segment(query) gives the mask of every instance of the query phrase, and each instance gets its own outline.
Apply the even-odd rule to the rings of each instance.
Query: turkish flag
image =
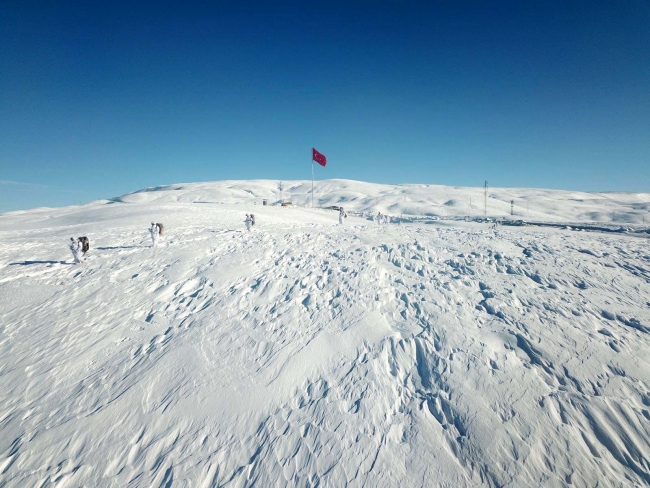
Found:
[[[316,150],[316,149],[312,148],[312,160],[324,167],[326,166],[327,160],[325,156]]]

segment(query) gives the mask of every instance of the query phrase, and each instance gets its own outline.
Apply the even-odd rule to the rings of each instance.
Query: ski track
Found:
[[[0,486],[449,486],[642,486],[650,484],[650,371],[648,367],[650,328],[650,254],[645,238],[519,229],[487,230],[486,226],[378,226],[353,217],[345,226],[334,225],[335,215],[321,213],[310,223],[308,210],[293,210],[296,218],[274,220],[270,209],[253,233],[243,233],[242,209],[208,209],[199,215],[180,212],[158,249],[149,249],[144,230],[123,220],[92,234],[89,262],[73,267],[60,244],[76,226],[0,234],[0,434]]]

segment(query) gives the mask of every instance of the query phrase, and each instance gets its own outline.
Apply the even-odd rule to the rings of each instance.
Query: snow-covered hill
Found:
[[[342,205],[352,210],[367,212],[380,212],[396,215],[441,216],[484,216],[484,188],[450,187],[435,185],[386,185],[347,180],[326,180],[315,183],[314,206],[319,207]],[[593,193],[535,189],[488,188],[487,215],[499,217],[511,215],[511,201],[515,217],[535,220],[584,222],[589,221],[627,223],[647,223],[650,210],[650,193]],[[172,185],[147,189],[120,197],[116,201],[134,203],[170,203],[174,202],[193,203],[220,203],[224,204],[248,202],[261,204],[263,199],[267,199],[269,204],[279,203],[282,199],[303,206],[311,206],[311,181],[296,181],[282,182],[270,180],[254,180],[250,181],[228,181]]]
[[[648,237],[523,227],[491,229],[487,224],[453,221],[380,225],[354,214],[340,227],[332,210],[262,206],[260,200],[279,201],[278,181],[177,184],[77,207],[16,212],[0,216],[0,486],[608,486],[647,486],[650,482],[650,251]],[[377,185],[340,180],[317,183],[317,206],[343,205],[352,211],[420,215],[482,215],[482,189]],[[603,194],[491,189],[488,214],[508,215],[510,199],[528,203],[530,213],[547,220],[610,220],[621,214],[641,224],[649,195]],[[66,247],[69,236],[89,235],[92,247],[87,263],[75,266]],[[307,204],[311,182],[285,182],[285,200]],[[150,249],[147,228],[151,220],[164,221],[167,231],[160,248]],[[253,232],[244,231],[244,213],[255,212],[258,222]]]

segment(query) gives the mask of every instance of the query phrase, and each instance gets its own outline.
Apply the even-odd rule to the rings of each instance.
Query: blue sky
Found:
[[[598,191],[649,191],[650,183],[650,5],[646,0],[611,2],[452,2],[342,1],[320,2],[161,2],[78,1],[50,2],[21,0],[0,4],[0,211],[81,203],[162,184],[229,179],[310,179],[311,146],[328,156],[328,168],[316,168],[316,179],[345,178],[385,183],[420,183],[479,186],[487,179],[492,186],[538,187]]]

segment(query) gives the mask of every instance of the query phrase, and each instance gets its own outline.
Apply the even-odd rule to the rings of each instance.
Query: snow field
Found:
[[[352,216],[340,227],[334,211],[184,201],[178,189],[179,202],[96,203],[84,207],[0,215],[0,486],[512,486],[644,486],[650,483],[650,371],[647,358],[650,327],[650,254],[647,238],[535,228],[497,228],[471,223],[383,226]],[[89,262],[74,267],[65,241],[80,234],[91,238]],[[147,230],[151,220],[165,222],[166,232],[159,247],[151,250]],[[253,211],[258,223],[251,233],[244,232],[244,213]]]

